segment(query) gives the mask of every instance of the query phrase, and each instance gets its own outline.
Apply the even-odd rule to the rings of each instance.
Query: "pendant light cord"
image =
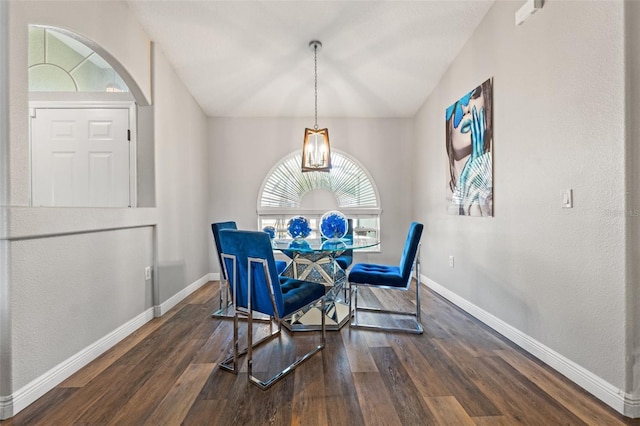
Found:
[[[315,107],[314,111],[315,121],[314,130],[318,129],[317,119],[318,103],[318,89],[317,91],[318,84],[317,79],[318,81],[317,74],[317,50],[318,46],[316,44],[314,47],[314,83],[315,103]]]

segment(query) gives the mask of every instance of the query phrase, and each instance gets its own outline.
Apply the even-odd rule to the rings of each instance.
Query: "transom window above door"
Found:
[[[29,60],[28,64],[29,80],[29,91],[66,92],[129,92],[129,88],[112,66],[89,46],[67,34],[52,28],[36,26],[29,26]]]
[[[331,155],[332,169],[328,172],[301,172],[301,155],[298,151],[288,155],[275,165],[266,177],[259,193],[257,210],[259,230],[266,226],[275,226],[277,237],[282,238],[287,236],[286,225],[289,218],[295,215],[303,215],[309,219],[313,230],[312,236],[319,236],[318,225],[320,217],[328,210],[338,210],[353,220],[354,234],[379,239],[381,210],[377,188],[365,168],[354,159],[346,154],[333,150]],[[380,246],[375,246],[371,251],[378,251]]]

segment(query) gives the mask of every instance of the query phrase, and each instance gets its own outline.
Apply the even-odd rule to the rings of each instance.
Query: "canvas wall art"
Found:
[[[446,109],[446,146],[448,159],[447,194],[447,213],[454,215],[481,216],[493,216],[493,175],[492,152],[493,148],[492,101],[492,93],[493,79],[490,78],[467,93]]]

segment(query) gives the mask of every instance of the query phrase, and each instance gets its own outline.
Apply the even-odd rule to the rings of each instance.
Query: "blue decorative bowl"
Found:
[[[268,234],[269,234],[270,239],[274,239],[275,237],[276,232],[275,227],[271,226],[265,226],[262,230]]]
[[[303,239],[309,236],[311,232],[311,228],[309,222],[307,218],[303,216],[296,216],[291,218],[290,218],[287,225],[287,229],[290,236],[295,239]]]
[[[329,211],[323,215],[320,221],[320,232],[327,240],[335,240],[343,238],[347,234],[348,228],[348,222],[345,215],[338,211]]]

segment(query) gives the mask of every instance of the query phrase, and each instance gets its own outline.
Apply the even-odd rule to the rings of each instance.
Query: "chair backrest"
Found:
[[[284,303],[270,239],[268,233],[261,231],[250,231],[227,229],[223,229],[218,233],[221,246],[221,253],[235,257],[235,269],[234,262],[227,258],[223,258],[230,284],[236,289],[235,301],[236,307],[248,308],[248,299],[249,279],[251,279],[251,310],[281,318],[284,311]],[[249,258],[264,259],[267,263],[267,271],[261,263],[253,262],[249,266]]]
[[[423,224],[414,221],[410,226],[404,249],[399,266],[403,277],[408,283],[411,276],[412,267],[418,250],[423,229]]]
[[[235,221],[228,221],[224,222],[211,223],[211,227],[213,236],[217,252],[220,270],[221,277],[225,280],[227,280],[222,261],[221,254],[222,253],[219,238],[219,234],[220,230],[225,229],[237,229],[237,225]]]

